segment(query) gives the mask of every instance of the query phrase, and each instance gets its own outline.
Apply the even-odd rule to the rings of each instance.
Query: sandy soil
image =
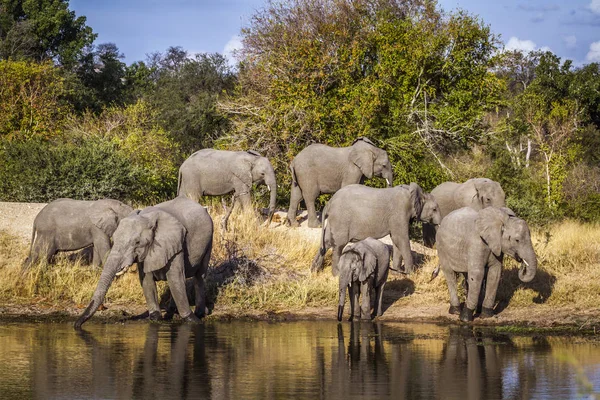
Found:
[[[476,318],[475,325],[516,325],[548,328],[569,326],[582,331],[600,331],[600,309],[585,310],[574,307],[557,309],[554,307],[539,304],[526,309],[507,309],[492,318],[482,320]],[[60,304],[51,305],[45,304],[0,304],[0,320],[32,320],[36,321],[73,320],[81,313],[84,305]],[[384,316],[380,317],[381,321],[413,321],[443,323],[458,323],[457,316],[447,314],[448,305],[414,307],[402,304],[402,294],[391,296],[400,299],[391,304],[385,304]],[[18,236],[26,243],[30,241],[33,222],[37,214],[46,204],[32,203],[18,203],[0,202],[0,229]],[[248,311],[241,314],[237,311],[216,307],[214,312],[209,318],[219,319],[246,318],[264,320],[335,319],[336,310],[327,308],[306,308],[281,312],[277,311],[269,312]],[[127,307],[115,305],[108,310],[96,314],[95,319],[110,322],[131,321],[131,317],[144,312],[144,307]],[[298,219],[301,223],[301,230],[316,241],[320,240],[321,230],[308,228],[305,214],[301,214]],[[275,214],[272,229],[290,229],[282,224],[286,213],[282,211]],[[430,254],[436,252],[417,243],[410,243],[413,251],[423,254]],[[388,285],[386,292],[394,289],[394,285]],[[382,239],[386,243],[391,244],[389,237]],[[398,275],[394,279],[401,279]]]

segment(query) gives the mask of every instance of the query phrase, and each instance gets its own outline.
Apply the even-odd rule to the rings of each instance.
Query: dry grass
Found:
[[[234,213],[230,219],[228,232],[221,232],[219,225],[222,212],[218,211],[213,216],[215,223],[213,255],[208,280],[209,297],[216,312],[240,315],[266,312],[297,311],[307,307],[325,307],[334,309],[337,299],[337,280],[328,271],[312,276],[308,269],[318,249],[318,235],[304,229],[289,229],[282,227],[265,229],[254,214],[244,215]],[[530,284],[522,284],[518,279],[516,261],[506,261],[498,295],[499,307],[525,308],[537,303],[577,309],[595,308],[600,302],[600,226],[564,221],[543,229],[533,229],[533,241],[539,261],[538,275]],[[0,232],[0,301],[4,303],[23,304],[35,304],[39,303],[85,305],[91,297],[100,274],[99,270],[62,255],[56,264],[34,266],[23,275],[20,266],[27,254],[28,247],[7,232]],[[437,258],[416,256],[421,260],[421,267],[409,278],[396,275],[391,276],[386,287],[386,303],[395,307],[438,306],[448,303],[447,287],[442,275],[430,283],[430,274],[437,264]],[[128,306],[144,306],[144,300],[136,273],[130,273],[117,280],[108,292],[107,303]]]

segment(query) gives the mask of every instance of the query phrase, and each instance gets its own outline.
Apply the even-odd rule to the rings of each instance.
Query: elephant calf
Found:
[[[479,212],[467,206],[451,213],[443,219],[438,229],[436,237],[439,261],[439,265],[433,274],[434,278],[441,268],[445,276],[450,294],[450,314],[460,314],[460,320],[466,322],[472,321],[477,304],[484,277],[487,269],[487,277],[485,295],[481,317],[484,318],[493,316],[493,309],[497,290],[501,274],[503,255],[507,254],[522,264],[518,275],[521,281],[530,282],[536,274],[537,260],[531,240],[529,229],[525,221],[519,218],[508,208],[487,207]],[[457,289],[457,280],[456,273],[467,273],[468,281],[468,289],[466,303],[461,312]]]
[[[382,307],[383,291],[388,275],[389,270],[390,254],[387,245],[378,240],[370,237],[356,243],[348,244],[344,249],[339,261],[339,290],[338,321],[342,321],[346,289],[350,292],[351,315],[350,320],[354,317],[358,317],[369,320],[372,316],[370,312],[371,303],[370,299],[371,289],[375,288],[376,302],[376,316],[382,316]],[[360,312],[358,305],[359,289],[361,297]]]
[[[93,315],[101,304],[112,282],[117,275],[124,273],[129,266],[137,262],[140,281],[148,307],[149,319],[158,320],[162,318],[160,311],[155,281],[167,281],[180,316],[186,321],[197,322],[205,313],[205,299],[204,276],[207,270],[211,254],[213,234],[213,222],[206,210],[199,204],[184,197],[179,197],[152,207],[148,207],[123,219],[114,234],[114,245],[109,255],[98,284],[90,303],[75,325],[76,330]],[[195,313],[191,311],[187,297],[185,281],[189,277],[194,277],[195,295]]]
[[[24,265],[26,267],[43,260],[50,263],[58,251],[74,251],[93,245],[93,265],[97,266],[101,265],[111,248],[111,238],[121,220],[134,211],[131,207],[117,200],[105,199],[94,201],[83,201],[64,198],[53,201],[47,205],[39,212],[34,221],[30,251]]]

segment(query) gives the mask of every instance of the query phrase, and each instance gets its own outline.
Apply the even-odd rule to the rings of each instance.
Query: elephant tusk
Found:
[[[271,189],[270,185],[267,184],[268,191],[269,191],[270,193]]]
[[[122,269],[115,274],[116,277],[118,277],[126,273],[129,268],[130,267],[126,267]]]
[[[523,259],[524,260],[522,260],[526,267],[529,267],[529,265],[527,261]]]
[[[390,186],[390,182],[387,178],[385,179],[388,186]]]

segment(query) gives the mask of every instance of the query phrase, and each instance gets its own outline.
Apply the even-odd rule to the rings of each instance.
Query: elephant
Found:
[[[119,201],[111,199],[105,199],[94,201],[86,201],[63,198],[52,201],[39,212],[34,221],[29,255],[23,264],[25,268],[42,260],[50,263],[58,251],[73,251],[93,246],[93,265],[100,267],[111,248],[111,238],[121,220],[133,212],[133,208]]]
[[[321,144],[311,144],[300,152],[292,161],[290,166],[292,178],[290,201],[287,219],[291,226],[298,226],[296,219],[296,214],[300,201],[304,199],[308,213],[308,227],[315,228],[319,226],[315,205],[316,198],[322,193],[331,194],[348,185],[362,183],[364,177],[371,178],[376,175],[385,179],[389,188],[393,183],[393,171],[386,151],[377,147],[368,139],[364,137],[358,137],[350,147],[336,148]]]
[[[277,185],[274,169],[267,158],[254,151],[232,151],[209,149],[204,149],[196,152],[183,162],[179,169],[177,194],[185,196],[198,202],[202,195],[225,195],[234,191],[234,204],[237,197],[246,210],[251,204],[251,190],[253,184],[265,183],[270,193],[269,211],[267,223],[271,221],[275,210]],[[226,217],[222,227],[226,228]]]
[[[397,186],[390,188],[373,188],[357,184],[346,186],[335,193],[325,207],[322,217],[323,223],[321,241],[321,246],[312,263],[311,270],[314,272],[322,269],[324,256],[328,248],[333,248],[332,265],[332,272],[335,277],[338,273],[338,263],[344,247],[348,242],[361,240],[371,237],[378,239],[390,234],[393,245],[393,267],[397,271],[409,274],[413,271],[413,261],[410,249],[409,230],[409,225],[411,221],[419,219],[424,222],[438,224],[441,219],[437,203],[431,194],[425,193],[417,183],[411,183],[408,188]],[[404,257],[404,271],[399,268]]]
[[[137,262],[140,281],[148,308],[150,320],[161,320],[161,316],[155,281],[167,281],[174,301],[182,319],[189,322],[199,322],[205,313],[205,298],[204,275],[207,270],[211,254],[213,235],[213,222],[206,209],[194,201],[181,196],[174,199],[146,208],[123,219],[113,235],[114,245],[109,255],[90,303],[75,324],[75,328],[79,329],[98,309],[115,277],[124,273],[128,267]],[[186,291],[185,278],[194,277],[195,297],[195,312],[191,312]],[[172,306],[166,316],[172,316]]]
[[[520,280],[525,283],[529,282],[534,278],[537,268],[537,260],[527,223],[507,208],[487,207],[479,212],[467,206],[451,212],[441,222],[436,235],[439,263],[432,275],[432,280],[442,270],[446,279],[450,295],[450,314],[460,314],[460,320],[464,322],[472,322],[486,272],[487,276],[481,318],[487,318],[494,315],[495,298],[501,274],[504,253],[522,263],[518,275]],[[457,290],[457,282],[456,273],[466,273],[468,278],[468,287],[466,304],[461,311]]]
[[[370,296],[371,290],[375,288],[376,302],[376,316],[382,316],[382,307],[383,291],[389,272],[390,253],[387,245],[376,239],[370,237],[355,243],[350,243],[345,246],[339,261],[339,290],[338,321],[342,321],[346,292],[348,288],[350,293],[350,320],[357,316],[363,319],[371,319],[370,309],[371,305]],[[358,304],[359,286],[361,298],[361,306],[359,311]]]
[[[470,207],[477,211],[490,206],[499,207],[505,207],[505,194],[501,186],[498,182],[485,178],[472,178],[461,184],[454,182],[445,182],[434,188],[431,192],[439,206],[442,219],[453,211],[463,207]],[[436,234],[435,229],[431,224],[423,224],[423,239],[426,246],[431,248],[435,243],[435,238]]]

